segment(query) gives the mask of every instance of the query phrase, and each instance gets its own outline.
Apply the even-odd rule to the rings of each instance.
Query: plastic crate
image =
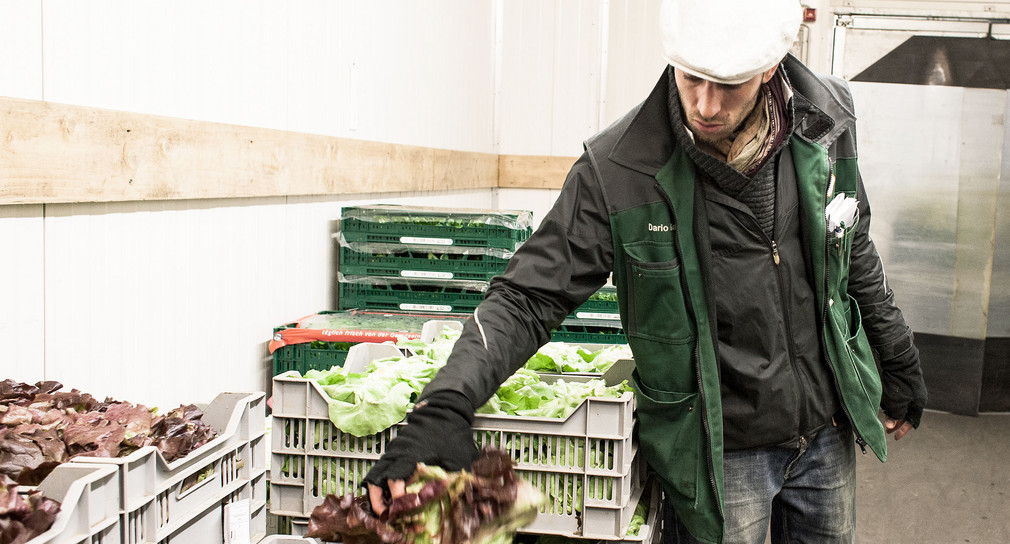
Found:
[[[369,276],[441,280],[466,280],[486,282],[505,271],[509,259],[490,255],[478,254],[462,254],[446,253],[434,254],[430,251],[414,251],[407,249],[385,253],[378,253],[358,251],[348,247],[341,247],[340,254],[339,273],[346,276]]]
[[[610,287],[604,287],[599,290],[572,313],[570,317],[581,319],[608,320],[616,322],[619,327],[620,321],[619,309],[616,297],[616,288]]]
[[[89,464],[65,463],[56,467],[40,484],[37,489],[47,497],[61,502],[61,509],[49,530],[28,541],[28,544],[121,544],[120,516],[118,506],[120,499],[116,467]]]
[[[444,252],[457,252],[495,254],[507,258],[532,234],[532,214],[527,211],[505,211],[493,210],[407,207],[392,205],[342,207],[339,237],[342,245],[364,251],[371,251],[385,247],[396,247],[432,248]],[[504,251],[487,251],[496,249]]]
[[[345,311],[322,311],[294,322],[273,329],[274,335],[269,347],[272,351],[273,376],[294,370],[304,375],[308,370],[325,370],[344,364],[350,347],[359,343],[380,343],[402,337],[413,339],[421,338],[425,326],[428,322],[447,318],[446,314],[425,314],[385,311],[349,310]],[[448,319],[465,320],[469,315],[449,316]],[[338,339],[335,341],[328,341],[324,339]]]
[[[598,519],[621,520],[632,496],[642,484],[642,473],[633,439],[633,394],[627,393],[619,398],[589,398],[564,419],[508,416],[476,415],[473,424],[475,442],[480,446],[493,445],[505,448],[515,460],[517,474],[554,499],[545,505],[535,522],[525,530],[539,533],[600,538],[619,538],[610,530],[597,534]],[[357,437],[344,433],[332,425],[328,417],[327,398],[319,384],[307,379],[278,376],[273,379],[273,418],[271,474],[271,512],[279,515],[306,516],[330,494],[360,493],[359,482],[384,451],[402,423],[369,437]]]
[[[311,539],[288,535],[270,535],[260,542],[263,544],[317,544],[319,541],[315,539]]]
[[[628,344],[627,339],[621,326],[620,321],[612,322],[606,320],[590,319],[579,319],[569,318],[551,332],[551,341],[584,344]]]
[[[347,357],[348,349],[348,343],[314,341],[309,343],[289,345],[279,348],[272,354],[273,368],[273,376],[293,370],[303,374],[309,370],[327,370],[335,366],[342,366]]]
[[[471,313],[484,300],[484,292],[426,282],[413,282],[405,280],[401,282],[362,283],[340,282],[338,305],[340,310],[359,309],[451,313]]]
[[[611,541],[640,542],[650,544],[658,544],[661,540],[661,532],[662,494],[658,485],[653,482],[639,487],[624,508],[609,511],[589,509],[585,520],[587,527],[585,533],[590,536],[573,536],[563,530],[563,534],[572,538],[585,538],[604,542]],[[291,544],[319,541],[303,537],[308,533],[308,517],[287,517],[291,535],[278,536],[273,540],[263,541],[278,544]],[[628,535],[628,529],[640,500],[648,501],[649,506],[645,524],[641,526],[637,535]],[[543,529],[545,524],[534,521],[531,525],[518,531],[527,535],[548,534],[558,534],[558,532],[548,532],[542,533],[536,529]],[[556,522],[558,518],[546,518],[550,522]],[[517,542],[525,542],[520,538]],[[605,538],[598,535],[606,535]]]
[[[111,466],[116,469],[120,492],[118,506],[121,517],[122,544],[161,543],[174,539],[178,542],[214,542],[218,537],[220,523],[215,523],[212,518],[221,521],[220,507],[241,498],[250,498],[251,528],[259,531],[253,538],[260,538],[265,530],[266,480],[267,447],[265,435],[265,394],[258,393],[220,393],[204,410],[203,421],[219,432],[216,438],[182,458],[168,463],[158,449],[150,445],[122,458],[78,458],[76,462]],[[184,540],[177,535],[187,534]],[[211,533],[200,534],[205,529]]]

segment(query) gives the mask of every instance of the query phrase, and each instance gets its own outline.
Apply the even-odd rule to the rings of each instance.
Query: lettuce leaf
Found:
[[[315,508],[310,516],[308,537],[353,544],[510,544],[517,530],[533,521],[544,497],[528,483],[516,477],[509,454],[497,448],[484,448],[469,471],[447,472],[440,468],[420,464],[408,483],[405,495],[394,500],[381,517],[372,516],[367,504],[367,495],[355,496],[346,493],[341,499],[331,494],[326,496],[322,505]]]

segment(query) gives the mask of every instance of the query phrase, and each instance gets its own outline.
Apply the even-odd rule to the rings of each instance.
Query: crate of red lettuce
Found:
[[[84,542],[121,542],[118,481],[115,467],[66,463],[53,469],[37,487],[18,487],[5,474],[0,476],[0,542],[39,544],[76,544]]]
[[[58,382],[42,382],[32,385],[7,380],[0,383],[0,471],[29,486],[42,480],[51,469],[66,462],[114,466],[117,477],[119,511],[124,519],[121,528],[126,542],[158,542],[192,525],[193,518],[206,516],[205,506],[213,501],[219,508],[233,499],[250,498],[250,521],[261,533],[265,531],[266,451],[265,426],[265,399],[263,393],[220,393],[204,410],[188,404],[161,414],[142,405],[108,399],[102,401],[76,390],[64,391]]]

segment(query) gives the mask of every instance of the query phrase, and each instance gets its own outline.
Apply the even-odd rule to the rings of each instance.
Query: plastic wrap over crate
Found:
[[[380,311],[431,312],[446,313],[471,313],[483,300],[487,282],[468,282],[466,286],[452,285],[442,282],[423,280],[376,277],[370,277],[352,283],[344,281],[339,283],[338,307],[342,310],[361,309]]]
[[[55,467],[37,488],[45,496],[61,503],[60,510],[52,526],[45,532],[28,541],[28,544],[119,544],[121,540],[118,481],[115,467],[73,463],[65,463]]]
[[[340,246],[338,271],[341,281],[354,282],[354,278],[381,277],[424,279],[452,282],[456,281],[487,282],[504,272],[509,259],[491,255],[451,253],[435,253],[427,249],[415,250],[408,246],[392,251],[386,251],[377,253],[360,251],[347,247]]]
[[[339,231],[336,236],[341,246],[353,248],[357,251],[377,253],[406,249],[425,250],[441,253],[484,254],[506,259],[532,234],[532,213],[527,211],[493,210],[427,207],[412,207],[393,205],[342,207]]]
[[[581,319],[586,319],[603,320],[615,322],[620,326],[620,319],[616,288],[612,287],[604,287],[599,290],[573,312],[570,317]]]
[[[222,537],[221,521],[223,505],[245,498],[250,498],[250,526],[258,539],[265,531],[266,479],[267,447],[265,435],[265,395],[261,392],[251,393],[220,393],[204,410],[203,421],[219,432],[214,439],[183,457],[168,463],[157,448],[150,445],[122,458],[77,458],[80,463],[108,465],[116,468],[120,492],[118,505],[122,520],[123,544],[159,543],[172,538],[177,542],[215,542]],[[192,540],[180,540],[182,533]]]
[[[618,538],[616,533],[592,534],[594,525],[584,526],[587,520],[622,520],[635,492],[642,486],[643,467],[639,465],[633,438],[633,395],[629,392],[618,398],[588,398],[565,418],[526,417],[477,414],[473,422],[474,438],[478,446],[493,445],[506,449],[514,459],[517,473],[549,498],[535,522],[527,530],[531,532],[601,538]],[[274,381],[270,511],[277,515],[306,516],[328,495],[360,494],[359,482],[379,457],[402,423],[371,436],[357,437],[340,431],[329,420],[327,395],[315,381],[279,375]]]

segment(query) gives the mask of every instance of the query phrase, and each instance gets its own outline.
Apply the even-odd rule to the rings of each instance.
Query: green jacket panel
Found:
[[[633,381],[637,403],[638,433],[643,454],[657,471],[680,518],[698,538],[715,542],[721,540],[723,520],[720,498],[723,490],[722,437],[722,417],[717,364],[693,229],[695,181],[693,163],[678,149],[655,177],[667,198],[614,213],[610,221],[615,249],[613,281],[618,291],[630,293],[620,305],[627,337],[637,361]]]

